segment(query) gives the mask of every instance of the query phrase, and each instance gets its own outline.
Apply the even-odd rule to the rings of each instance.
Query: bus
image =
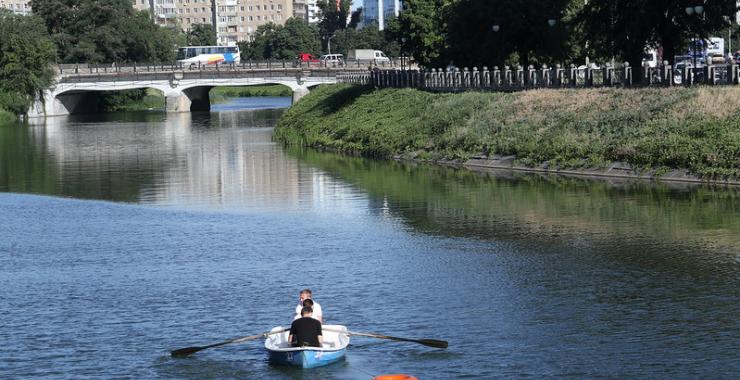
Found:
[[[178,64],[186,65],[210,65],[240,63],[240,52],[238,46],[190,46],[178,48],[177,59]]]

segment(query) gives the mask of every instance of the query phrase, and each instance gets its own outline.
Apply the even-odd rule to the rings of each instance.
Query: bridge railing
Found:
[[[235,71],[274,69],[308,69],[312,71],[319,69],[331,70],[366,69],[389,69],[401,67],[401,59],[392,59],[387,62],[381,62],[357,60],[329,63],[325,61],[317,62],[302,62],[294,60],[248,60],[237,63],[208,64],[198,63],[189,64],[177,63],[111,63],[89,64],[61,64],[57,66],[58,74],[65,75],[112,74],[116,73],[159,72],[172,72]]]
[[[471,70],[454,68],[422,70],[384,70],[376,69],[363,72],[344,72],[337,74],[337,82],[384,87],[410,87],[441,91],[489,90],[512,91],[539,88],[571,88],[612,87],[696,85],[740,85],[740,66],[734,63],[696,67],[672,68],[667,62],[655,68],[643,67],[641,80],[635,81],[633,68],[626,62],[621,65],[588,66],[550,67],[544,65],[540,68],[519,66],[515,67],[505,66],[501,69],[495,66],[491,71],[485,66],[481,71],[475,67]]]

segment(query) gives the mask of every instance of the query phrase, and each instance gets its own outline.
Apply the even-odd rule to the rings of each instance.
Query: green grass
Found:
[[[521,164],[535,165],[545,162],[565,168],[602,167],[614,161],[624,161],[639,169],[686,169],[699,176],[712,179],[740,178],[740,88],[716,88],[537,90],[514,93],[483,93],[437,94],[409,89],[375,89],[344,85],[331,85],[315,89],[283,115],[275,131],[276,138],[288,144],[310,146],[380,158],[403,156],[429,160],[444,159],[464,160],[476,155],[514,155]]]
[[[254,85],[256,86],[236,87],[215,87],[210,92],[210,100],[212,104],[225,102],[228,98],[239,97],[261,97],[265,96],[280,97],[288,97],[292,95],[292,90],[286,86],[280,85]]]

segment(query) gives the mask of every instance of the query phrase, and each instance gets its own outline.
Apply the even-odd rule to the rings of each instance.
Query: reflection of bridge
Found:
[[[244,86],[268,84],[281,84],[292,89],[294,102],[307,94],[310,87],[327,83],[336,83],[336,75],[338,71],[347,71],[347,68],[319,67],[298,67],[277,63],[262,63],[260,64],[193,67],[189,68],[172,65],[130,65],[126,66],[114,65],[84,66],[70,65],[60,66],[55,85],[44,92],[44,99],[36,103],[30,113],[32,117],[54,116],[75,113],[93,112],[97,110],[97,97],[99,92],[147,88],[151,88],[161,91],[166,98],[166,112],[206,111],[210,109],[209,90],[218,86]]]

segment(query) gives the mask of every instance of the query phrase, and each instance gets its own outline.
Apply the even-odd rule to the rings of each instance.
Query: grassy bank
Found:
[[[604,167],[614,161],[626,162],[639,169],[686,169],[703,178],[740,178],[740,88],[602,89],[578,90],[539,90],[514,93],[483,93],[437,94],[408,89],[374,89],[344,85],[319,87],[287,111],[277,125],[275,136],[288,144],[310,146],[385,158],[399,155],[424,160],[447,159],[466,159],[474,156],[514,155],[520,164],[535,165],[545,162],[563,168]]]
[[[99,98],[101,110],[106,112],[119,111],[134,111],[157,110],[164,110],[165,106],[165,97],[160,91],[153,89],[138,89],[136,90],[117,91],[107,92],[103,92]]]
[[[280,97],[287,97],[292,96],[292,92],[290,88],[282,85],[257,85],[259,86],[236,87],[215,87],[210,92],[210,99],[211,103],[221,103],[226,101],[230,98],[237,97],[265,97],[269,96]]]

